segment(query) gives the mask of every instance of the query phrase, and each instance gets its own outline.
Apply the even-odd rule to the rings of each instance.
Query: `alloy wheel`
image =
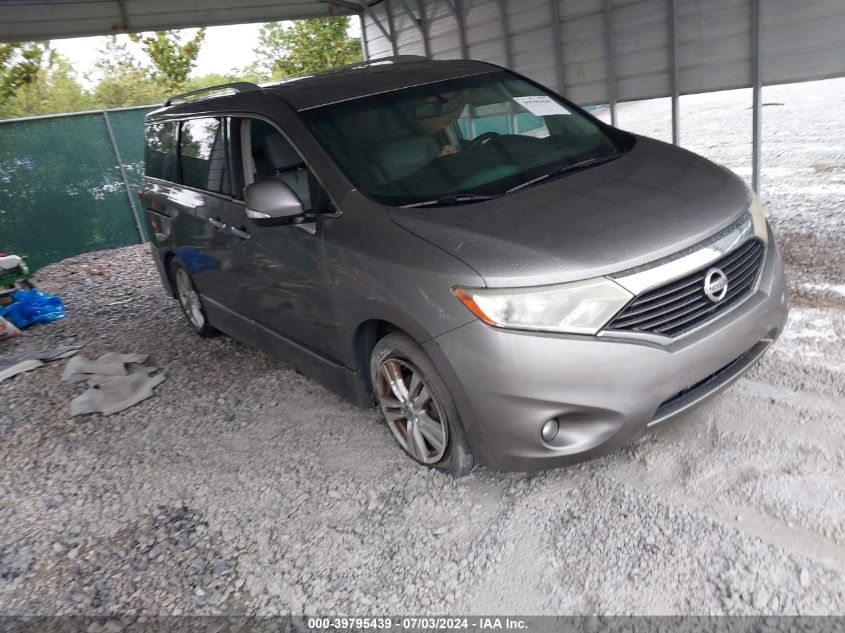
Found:
[[[405,451],[416,460],[425,464],[433,464],[443,459],[448,443],[448,425],[441,409],[417,368],[406,361],[390,357],[381,364],[377,377],[376,391],[380,406],[391,432]]]
[[[176,272],[176,277],[177,295],[185,313],[191,323],[195,328],[200,329],[204,326],[205,320],[199,296],[194,287],[187,273],[183,268],[179,267]]]

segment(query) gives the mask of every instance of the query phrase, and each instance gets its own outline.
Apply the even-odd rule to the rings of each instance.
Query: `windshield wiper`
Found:
[[[498,195],[463,193],[445,195],[436,199],[403,205],[403,207],[408,208],[434,206],[443,206],[489,200],[499,197]]]
[[[575,171],[605,163],[613,160],[621,156],[621,153],[615,153],[610,155],[598,158],[592,158],[570,164],[563,165],[547,173],[519,184],[507,190],[505,193],[508,194],[515,192],[546,180],[554,178],[570,172]]]
[[[517,185],[499,195],[466,193],[458,193],[445,195],[435,199],[403,205],[406,208],[438,206],[443,206],[489,200],[520,190],[546,180],[557,177],[569,172],[576,171],[608,162],[617,158],[623,154],[619,152],[602,157],[592,158],[574,163],[563,165],[547,173]]]

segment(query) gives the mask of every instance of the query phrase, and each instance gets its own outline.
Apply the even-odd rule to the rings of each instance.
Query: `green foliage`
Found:
[[[254,51],[257,61],[253,70],[276,79],[303,76],[359,61],[361,57],[360,42],[356,39],[348,36],[349,17],[329,17],[319,19],[299,20],[288,26],[280,22],[271,22],[263,25],[260,30],[258,46]]]
[[[100,50],[95,72],[81,83],[71,63],[53,51],[47,43],[0,44],[0,118],[8,118],[94,109],[109,109],[162,103],[173,94],[236,81],[262,82],[269,79],[300,76],[359,61],[361,57],[358,39],[347,36],[349,17],[330,17],[283,24],[278,22],[268,23],[261,28],[255,62],[242,70],[191,77],[205,34],[205,29],[199,29],[190,39],[175,31],[163,31],[125,36],[109,36]],[[148,61],[134,49],[138,45]]]
[[[237,74],[229,74],[212,73],[188,79],[181,89],[185,92],[238,81],[244,81],[243,77]]]
[[[84,91],[70,62],[65,58],[53,52],[47,56],[47,61],[40,66],[32,81],[18,88],[12,97],[0,107],[0,117],[4,118],[79,111],[94,108],[94,103],[90,95]]]
[[[263,70],[262,64],[256,61],[254,61],[238,71],[232,71],[228,76],[236,77],[235,81],[244,81],[258,84],[269,81],[271,78],[271,74]]]
[[[0,44],[0,108],[13,98],[20,88],[34,82],[42,65],[42,61],[49,52],[49,43],[18,43]]]
[[[169,94],[145,72],[128,72],[122,75],[116,74],[105,75],[93,90],[93,100],[97,107],[106,109],[144,105],[149,105],[163,102]]]
[[[161,103],[168,95],[168,91],[154,80],[149,69],[141,65],[133,55],[126,42],[122,42],[115,36],[109,36],[105,47],[99,50],[100,56],[95,65],[102,77],[93,90],[93,99],[98,108],[114,108]]]
[[[200,28],[192,39],[182,44],[182,37],[179,31],[157,31],[145,36],[141,34],[129,34],[130,39],[140,45],[149,58],[155,69],[153,77],[157,83],[171,93],[179,92],[186,82],[190,73],[195,65],[200,48],[205,36],[205,28]]]

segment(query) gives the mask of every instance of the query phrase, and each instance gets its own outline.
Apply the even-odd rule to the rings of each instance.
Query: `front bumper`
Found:
[[[627,338],[567,336],[496,329],[477,320],[431,340],[424,346],[446,380],[458,406],[473,452],[482,464],[498,470],[541,470],[593,458],[631,441],[650,426],[665,422],[722,390],[745,373],[780,334],[787,320],[787,301],[781,256],[770,232],[766,256],[756,292],[744,302],[701,329],[665,344]],[[541,426],[552,417],[559,419],[560,431],[555,439],[546,443],[540,436]]]

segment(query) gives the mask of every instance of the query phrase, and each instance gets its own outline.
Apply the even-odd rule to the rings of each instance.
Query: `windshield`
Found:
[[[544,89],[503,71],[434,83],[316,108],[302,113],[309,127],[358,189],[373,198],[388,205],[455,204],[504,194],[513,188],[571,166],[579,168],[616,157],[632,143],[630,135],[603,126]]]

